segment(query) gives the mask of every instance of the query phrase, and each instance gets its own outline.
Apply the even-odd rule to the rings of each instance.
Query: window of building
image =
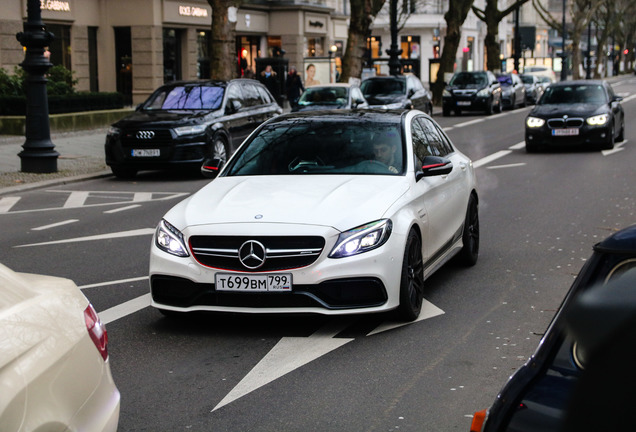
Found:
[[[163,31],[163,52],[164,74],[164,83],[165,83],[182,79],[181,60],[181,31],[176,29],[164,28]]]
[[[116,79],[117,91],[125,96],[125,104],[132,104],[132,55],[131,32],[130,27],[114,27],[115,39],[115,51]]]
[[[304,53],[305,57],[317,57],[325,55],[324,46],[324,37],[305,37],[304,46]]]
[[[210,68],[209,45],[210,36],[211,32],[208,30],[197,30],[197,78],[201,79],[205,79],[210,78]]]
[[[49,48],[50,56],[49,60],[54,65],[63,65],[67,70],[72,70],[71,55],[71,39],[70,34],[71,30],[70,26],[54,24],[46,24],[47,31],[53,32],[54,37]]]
[[[89,88],[91,92],[98,92],[99,90],[98,61],[97,50],[97,33],[98,27],[88,27],[88,47],[89,69]]]

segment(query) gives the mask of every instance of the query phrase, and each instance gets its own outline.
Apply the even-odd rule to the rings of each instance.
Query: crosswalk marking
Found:
[[[20,197],[3,197],[5,198],[0,198],[0,213],[6,213],[22,198]]]

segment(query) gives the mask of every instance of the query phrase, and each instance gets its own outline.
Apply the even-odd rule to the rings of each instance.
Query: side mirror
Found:
[[[421,171],[418,171],[416,175],[416,181],[423,177],[429,177],[436,176],[445,175],[449,174],[452,170],[453,166],[452,162],[448,159],[443,157],[437,156],[426,156],[422,162]]]
[[[232,114],[238,112],[242,107],[242,103],[237,100],[230,100],[227,105],[226,108],[226,114]]]
[[[619,102],[623,101],[623,97],[615,95],[612,99],[611,102]]]
[[[215,158],[211,158],[209,159],[205,159],[201,167],[201,174],[206,178],[212,179],[216,177],[220,171],[224,164],[223,160]]]

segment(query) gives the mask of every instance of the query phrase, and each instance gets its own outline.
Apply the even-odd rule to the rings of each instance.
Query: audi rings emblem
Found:
[[[153,131],[138,131],[135,136],[136,136],[137,139],[151,139],[155,136],[155,132]]]
[[[240,262],[247,268],[253,270],[259,268],[265,263],[266,257],[266,247],[261,243],[254,240],[249,240],[241,245],[238,252]]]

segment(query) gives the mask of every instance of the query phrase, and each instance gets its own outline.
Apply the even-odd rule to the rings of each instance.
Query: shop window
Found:
[[[71,29],[70,26],[53,24],[46,24],[47,30],[53,33],[54,37],[49,48],[50,55],[49,60],[54,65],[61,65],[70,70],[72,70],[70,34]]]
[[[197,33],[197,78],[201,79],[205,79],[210,78],[210,68],[209,45],[210,36],[211,32],[204,30],[198,30]]]
[[[163,52],[164,74],[164,83],[182,79],[181,62],[181,32],[176,29],[163,28]]]
[[[130,27],[114,27],[115,39],[115,49],[116,79],[117,91],[125,96],[125,104],[132,104],[132,55],[131,32]]]
[[[324,37],[306,37],[304,41],[304,53],[305,57],[317,57],[325,55],[324,46]]]
[[[268,36],[267,40],[268,48],[268,57],[281,57],[284,53],[282,46],[282,40],[280,36]]]
[[[89,68],[89,88],[91,92],[98,92],[99,90],[98,68],[97,43],[97,27],[88,27],[88,46]]]
[[[255,72],[255,60],[258,56],[260,41],[260,36],[239,36],[236,38],[237,66],[237,72],[239,77],[254,78]],[[272,41],[275,43],[280,43],[280,37],[278,41]]]

